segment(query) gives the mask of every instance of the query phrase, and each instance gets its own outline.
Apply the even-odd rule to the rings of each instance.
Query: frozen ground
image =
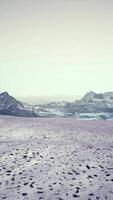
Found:
[[[74,119],[55,118],[37,119],[10,117],[0,116],[0,200],[4,199],[11,200],[60,200],[71,200],[75,199],[82,200],[113,200],[113,121],[78,121]]]

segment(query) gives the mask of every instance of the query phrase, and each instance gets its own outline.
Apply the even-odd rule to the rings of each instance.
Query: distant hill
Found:
[[[0,94],[0,114],[5,115],[9,115],[20,116],[33,117],[34,115],[34,113],[26,109],[25,108],[23,104],[22,103],[11,96],[6,92],[4,92]]]
[[[91,113],[96,112],[113,112],[113,92],[100,93],[96,93],[91,91],[87,93],[86,93],[82,99],[74,102],[75,103],[68,103],[66,106],[67,108],[70,107],[69,109],[71,109],[73,113],[74,112],[83,113],[87,112]]]
[[[86,93],[84,97],[81,99],[85,102],[88,103],[97,101],[109,103],[113,103],[113,92],[98,93],[96,93],[92,91],[91,91],[87,93]]]
[[[26,117],[49,117],[60,116],[64,117],[85,118],[89,119],[91,118],[104,119],[108,119],[113,118],[113,92],[97,93],[91,91],[87,93],[79,100],[77,100],[73,102],[62,101],[62,102],[53,102],[37,105],[38,104],[32,105],[31,105],[27,103],[23,103],[17,100],[6,92],[1,93],[0,96],[0,114],[5,115],[23,116]]]
[[[33,104],[31,105],[35,104],[34,105],[38,104],[42,105],[40,104],[46,104],[54,102],[60,102],[65,101],[72,102],[81,98],[78,96],[64,95],[61,96],[59,95],[57,96],[32,96],[34,97],[28,96],[23,97],[21,96],[17,97],[18,100],[22,102],[24,102],[28,104]]]
[[[101,116],[101,117],[105,118],[102,116],[105,115],[111,118],[113,115],[113,92],[97,93],[91,91],[87,93],[86,93],[82,99],[74,102],[72,103],[67,103],[65,106],[65,113],[69,113],[69,115],[76,116],[77,116],[78,113],[80,117],[80,114],[86,114],[83,116],[88,116],[89,119],[90,117],[90,116],[94,114],[95,117],[97,112],[98,116],[100,112]]]

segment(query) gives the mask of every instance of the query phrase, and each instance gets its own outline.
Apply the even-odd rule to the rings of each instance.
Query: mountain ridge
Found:
[[[5,115],[24,116],[32,117],[34,116],[32,112],[31,112],[26,109],[25,108],[22,102],[21,102],[17,100],[13,97],[8,94],[8,92],[2,92],[0,95],[0,114]]]
[[[88,114],[88,118],[91,115],[101,114],[104,115],[113,115],[113,92],[95,93],[97,92],[89,91],[79,100],[77,100],[73,102],[64,101],[60,102],[52,102],[45,104],[37,105],[39,104],[32,105],[24,103],[21,102],[16,99],[8,94],[8,92],[2,92],[0,95],[0,114],[3,115],[10,115],[28,117],[51,117],[55,116],[68,117],[72,117],[79,118],[82,114],[83,116]]]

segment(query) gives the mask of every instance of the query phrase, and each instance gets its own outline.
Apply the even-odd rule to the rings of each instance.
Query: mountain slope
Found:
[[[91,91],[87,93],[86,93],[81,100],[78,100],[72,103],[64,101],[62,102],[54,102],[46,104],[40,105],[34,105],[24,104],[17,100],[11,96],[6,92],[1,93],[0,96],[0,114],[5,115],[23,116],[26,117],[52,117],[56,116],[81,118],[80,117],[82,116],[84,118],[91,118],[93,115],[95,119],[97,117],[103,118],[113,118],[113,92],[100,93],[96,93],[92,91]]]
[[[4,92],[0,94],[0,114],[7,115],[21,116],[32,117],[34,116],[34,113],[33,112],[26,109],[25,109],[24,105],[20,102],[18,101],[7,93],[8,92]]]
[[[86,112],[89,116],[89,113],[93,113],[94,114],[99,113],[97,114],[102,113],[106,113],[105,116],[108,112],[110,116],[113,115],[113,92],[100,93],[96,93],[91,91],[87,93],[86,93],[82,99],[78,101],[76,101],[72,103],[67,103],[65,106],[65,113],[69,113],[71,116],[75,116],[75,115],[83,113],[84,114],[86,114]]]

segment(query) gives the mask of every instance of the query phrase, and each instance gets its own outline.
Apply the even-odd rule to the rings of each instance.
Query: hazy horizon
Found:
[[[57,96],[53,95],[47,96],[48,95],[44,96],[45,95],[41,96],[36,95],[32,96],[12,96],[15,98],[20,101],[24,103],[33,104],[42,104],[54,102],[75,102],[77,100],[81,100],[84,96],[86,93],[91,92],[96,92],[94,91],[90,91],[92,90],[88,91],[80,96],[78,95],[55,95]],[[10,96],[13,95],[7,91],[0,91],[0,93],[4,92],[8,92],[9,96],[10,94]],[[106,91],[103,91],[103,93],[106,93]],[[107,91],[109,92],[113,92],[113,91]],[[99,93],[98,91],[97,93]]]
[[[19,97],[32,96],[41,97],[76,96],[82,96],[87,92],[91,90],[97,92],[102,92],[113,91],[113,1],[109,0],[63,0],[21,0],[17,1],[13,0],[0,0],[0,26],[1,24],[0,38],[0,91],[8,91],[12,96]]]

